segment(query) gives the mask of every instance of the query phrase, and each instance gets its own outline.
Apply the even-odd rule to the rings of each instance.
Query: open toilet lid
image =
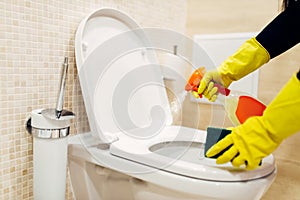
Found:
[[[126,130],[138,128],[152,129],[154,126],[159,128],[162,124],[169,125],[172,123],[172,117],[160,67],[157,64],[156,58],[154,53],[144,48],[146,43],[148,42],[147,38],[136,22],[124,13],[114,9],[108,8],[104,8],[95,11],[86,17],[80,24],[76,33],[75,43],[76,53],[76,63],[85,104],[91,130],[98,133],[101,141],[113,137],[114,133]]]
[[[138,24],[134,20],[124,13],[114,9],[110,8],[102,8],[97,10],[96,10],[83,19],[79,25],[76,32],[75,41],[76,63],[79,70],[82,66],[85,60],[92,51],[98,46],[102,43],[108,40],[114,36],[129,30],[134,29],[140,28]]]

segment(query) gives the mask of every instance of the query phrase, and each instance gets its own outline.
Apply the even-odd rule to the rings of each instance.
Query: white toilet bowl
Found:
[[[148,200],[159,199],[163,200],[186,199],[260,199],[276,177],[276,172],[273,155],[264,159],[261,166],[255,170],[249,171],[242,169],[234,169],[230,164],[216,165],[214,159],[204,158],[204,147],[206,135],[206,131],[172,125],[172,118],[160,68],[155,65],[155,55],[153,51],[149,51],[151,44],[147,36],[132,19],[125,14],[114,9],[104,8],[93,12],[82,21],[76,33],[76,61],[83,95],[91,132],[79,134],[71,137],[69,148],[69,164],[71,183],[76,199],[135,199]],[[211,64],[202,51],[204,65]]]

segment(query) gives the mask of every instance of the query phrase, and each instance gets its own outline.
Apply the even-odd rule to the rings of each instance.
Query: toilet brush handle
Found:
[[[63,108],[64,98],[65,88],[67,75],[68,67],[68,57],[65,57],[64,60],[62,71],[60,82],[60,88],[57,101],[56,108],[56,117],[59,118],[60,118]]]

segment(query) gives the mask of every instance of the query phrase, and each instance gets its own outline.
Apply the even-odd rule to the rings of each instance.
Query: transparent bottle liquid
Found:
[[[245,94],[240,92],[234,91],[230,91],[230,94],[226,96],[222,95],[219,95],[217,101],[218,101],[223,105],[227,115],[229,119],[235,127],[236,126],[237,126],[241,124],[241,123],[238,118],[236,114],[237,108],[238,108],[239,98],[241,95],[245,95]]]

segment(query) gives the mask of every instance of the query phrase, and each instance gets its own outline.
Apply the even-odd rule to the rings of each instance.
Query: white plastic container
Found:
[[[31,111],[31,132],[33,136],[33,190],[35,200],[65,200],[66,182],[67,154],[68,142],[68,138],[70,126],[70,117],[66,118],[55,119],[51,119],[46,117],[42,114],[42,109],[40,109]]]

